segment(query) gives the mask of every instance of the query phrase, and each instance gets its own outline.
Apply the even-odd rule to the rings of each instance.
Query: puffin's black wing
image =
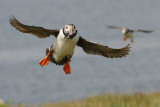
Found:
[[[10,21],[10,24],[18,30],[24,33],[29,33],[34,35],[40,38],[45,38],[51,36],[49,35],[54,35],[56,38],[59,32],[59,30],[52,30],[46,29],[42,27],[31,26],[25,25],[21,23],[13,16],[12,16],[9,21]]]
[[[122,30],[122,27],[114,26],[106,26],[109,28]]]
[[[133,31],[137,32],[150,33],[154,31],[152,30],[144,30],[138,29],[140,30],[135,30]]]
[[[110,58],[120,58],[126,56],[128,54],[129,54],[130,49],[129,44],[123,48],[119,49],[116,49],[110,48],[107,46],[106,46],[96,43],[88,41],[81,37],[80,37],[78,42],[77,45],[78,46],[82,47],[83,50],[88,54],[99,55]]]

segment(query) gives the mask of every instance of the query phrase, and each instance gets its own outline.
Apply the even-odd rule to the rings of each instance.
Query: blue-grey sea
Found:
[[[0,99],[14,103],[40,104],[49,101],[54,102],[71,100],[76,99],[81,99],[87,96],[96,95],[103,93],[122,93],[145,92],[154,92],[160,90],[160,0],[1,0],[0,5]],[[131,49],[130,54],[123,58],[117,59],[111,59],[93,55],[87,55],[80,47],[76,47],[71,63],[71,75],[66,75],[63,70],[63,66],[58,66],[52,63],[44,67],[39,66],[39,62],[45,55],[45,50],[52,44],[55,39],[54,35],[44,39],[38,38],[32,35],[22,33],[14,29],[9,23],[9,19],[13,14],[18,20],[24,24],[44,27],[50,29],[58,29],[63,27],[67,24],[75,24],[76,27],[80,35],[88,40],[104,44],[112,48],[121,48],[127,45],[130,41],[123,42],[123,36],[120,30],[116,30],[107,28],[106,25],[125,26],[134,29],[139,29],[154,30],[153,33],[148,34],[137,32],[134,33],[134,43],[131,44]]]

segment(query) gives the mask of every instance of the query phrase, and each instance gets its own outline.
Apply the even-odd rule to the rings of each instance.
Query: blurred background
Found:
[[[154,92],[160,90],[160,26],[159,28],[160,20],[160,0],[152,0],[148,1],[144,0],[82,0],[20,0],[2,0],[0,4],[0,60],[0,98],[6,101],[11,101],[14,103],[38,104],[50,101],[56,102],[83,98],[87,96],[96,95],[102,93],[122,93],[145,92]],[[134,33],[134,42],[131,46],[131,52],[127,57],[120,59],[113,59],[105,58],[100,56],[88,55],[80,48],[76,47],[72,60],[70,64],[72,73],[70,75],[66,75],[63,70],[63,66],[57,66],[50,62],[48,66],[42,67],[39,65],[39,61],[45,56],[45,50],[52,44],[55,39],[53,35],[45,39],[40,39],[29,34],[22,33],[14,29],[9,23],[9,18],[13,15],[21,22],[28,25],[40,26],[51,29],[58,29],[63,27],[67,24],[75,24],[81,36],[92,41],[101,43],[113,48],[121,48],[127,45],[131,41],[123,42],[123,36],[120,30],[107,29],[106,25],[125,26],[134,29],[156,30],[154,32],[149,34],[139,33]]]

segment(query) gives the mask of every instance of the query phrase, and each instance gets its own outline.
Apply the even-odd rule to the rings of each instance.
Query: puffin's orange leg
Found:
[[[132,38],[131,40],[132,44],[134,41]]]
[[[67,63],[64,65],[63,69],[66,74],[70,74],[71,73],[70,64],[69,66],[70,60],[70,58],[69,58]]]
[[[41,66],[46,66],[49,62],[49,58],[48,58],[51,53],[50,51],[49,51],[46,57],[42,59],[39,63]]]
[[[126,41],[128,39],[125,37],[124,36],[123,41]]]

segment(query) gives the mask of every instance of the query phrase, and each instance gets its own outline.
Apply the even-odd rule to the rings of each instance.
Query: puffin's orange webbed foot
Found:
[[[131,39],[131,43],[134,43],[134,41],[135,40]]]
[[[128,39],[124,37],[123,40],[124,41],[126,41]]]
[[[49,58],[48,58],[51,53],[50,51],[49,51],[46,57],[42,59],[39,63],[41,66],[46,66],[49,62]]]
[[[70,74],[71,73],[70,64],[69,66],[70,60],[70,58],[69,58],[67,63],[64,65],[63,69],[66,74]]]

